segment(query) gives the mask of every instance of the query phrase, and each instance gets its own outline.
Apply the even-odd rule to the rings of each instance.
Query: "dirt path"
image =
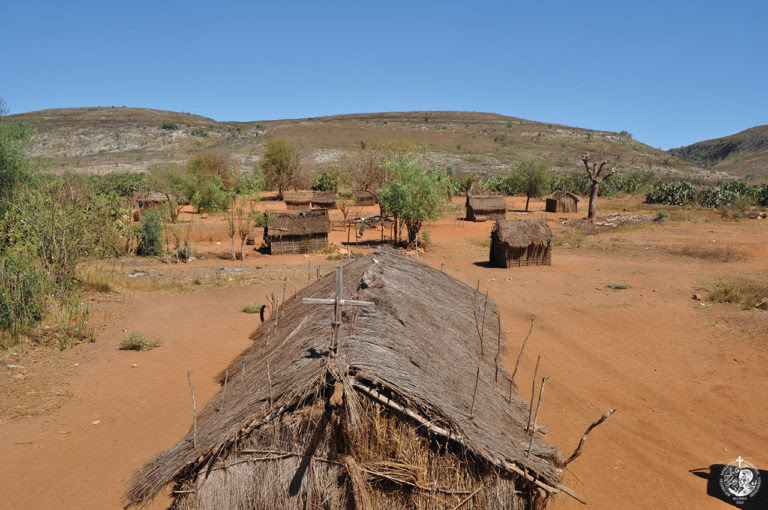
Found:
[[[741,312],[732,307],[706,306],[691,299],[691,290],[722,272],[765,270],[765,233],[751,224],[685,224],[611,234],[611,241],[599,247],[555,250],[552,267],[503,270],[476,265],[488,257],[484,241],[492,225],[447,221],[430,228],[434,246],[421,259],[470,284],[479,283],[499,305],[510,351],[504,362],[510,372],[532,315],[537,318],[534,333],[522,360],[518,378],[523,399],[530,399],[530,382],[537,355],[541,353],[540,375],[550,375],[540,420],[549,428],[545,438],[569,456],[587,425],[611,406],[620,410],[589,437],[583,455],[569,466],[564,482],[588,500],[591,508],[682,508],[725,509],[731,507],[706,495],[706,481],[688,471],[741,457],[766,470],[768,457],[768,312]],[[191,371],[199,407],[218,390],[212,378],[249,344],[248,333],[257,325],[258,317],[239,312],[242,305],[262,301],[264,293],[283,289],[277,282],[253,286],[213,287],[185,293],[131,292],[119,303],[102,303],[107,314],[96,341],[65,352],[62,364],[72,367],[65,379],[70,397],[52,413],[0,423],[0,449],[5,476],[0,477],[0,508],[120,508],[120,497],[132,472],[185,434],[192,420],[186,372]],[[727,264],[679,256],[645,246],[697,242],[712,238],[756,253],[745,261]],[[118,352],[117,343],[134,329],[164,338],[163,345],[149,352]],[[554,509],[583,508],[568,497],[558,496]],[[626,290],[608,290],[607,282],[629,283]],[[301,256],[279,262],[299,266],[307,263]],[[161,509],[169,501],[160,497],[152,507]],[[324,257],[313,256],[309,264],[327,263]],[[740,232],[738,239],[731,238],[732,226]],[[255,258],[245,264],[264,264]]]

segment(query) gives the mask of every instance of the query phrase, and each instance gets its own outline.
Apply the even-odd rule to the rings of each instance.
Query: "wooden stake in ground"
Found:
[[[495,357],[495,382],[498,383],[499,364],[499,360],[501,344],[501,338],[502,328],[500,320],[500,316],[497,314],[498,331],[497,342],[497,353]]]
[[[343,306],[350,306],[367,307],[376,305],[374,302],[350,300],[343,299],[343,277],[342,266],[336,267],[336,293],[335,297],[330,299],[308,298],[304,298],[303,302],[309,304],[316,304],[333,305],[332,335],[331,344],[329,348],[329,356],[335,357],[338,345],[338,330],[341,324],[341,312]]]
[[[577,447],[574,451],[572,455],[565,461],[564,466],[566,466],[578,457],[582,452],[582,448],[585,441],[589,433],[596,427],[601,424],[618,409],[616,408],[612,408],[603,414],[597,421],[593,423],[587,428],[580,441]]]
[[[197,426],[196,403],[194,391],[194,387],[191,380],[191,375],[189,371],[187,373],[188,382],[190,387],[193,409],[193,448],[197,448]]]
[[[534,439],[537,426],[537,422],[542,402],[544,386],[546,382],[549,377],[545,377],[542,379],[538,402],[533,424],[532,430],[531,437],[526,457],[529,457],[532,449]]]
[[[535,383],[539,364],[541,356],[542,355],[538,355],[534,373],[532,381],[531,398],[530,397],[529,413],[528,418],[526,424],[526,431],[529,431],[531,427],[531,420],[533,408],[533,402],[535,394]]]
[[[531,319],[531,323],[528,334],[525,338],[521,348],[520,352],[516,361],[515,367],[512,374],[512,379],[514,383],[515,377],[518,370],[520,360],[522,356],[528,340],[530,337],[534,327],[534,323],[535,319],[533,316]]]
[[[270,362],[267,359],[267,373],[269,389],[269,407],[270,411],[271,411],[273,404],[273,394],[271,376]]]

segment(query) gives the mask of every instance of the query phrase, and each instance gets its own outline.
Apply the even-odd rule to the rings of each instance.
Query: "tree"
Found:
[[[390,182],[381,187],[379,191],[379,197],[382,208],[391,213],[395,216],[395,221],[403,221],[408,231],[408,249],[413,248],[420,230],[425,221],[438,219],[445,204],[444,182],[441,175],[424,169],[415,162],[407,155],[385,159],[384,166],[386,171],[391,178]]]
[[[351,185],[352,179],[349,171],[336,168],[329,168],[327,171],[318,173],[311,188],[316,191],[328,191],[337,192],[341,186],[342,187]]]
[[[590,180],[589,195],[588,220],[593,221],[595,216],[595,211],[596,199],[598,195],[600,184],[607,180],[617,172],[617,168],[611,168],[608,173],[601,177],[601,174],[609,161],[605,160],[599,163],[590,161],[590,156],[588,153],[583,156],[582,160],[586,169],[587,175]]]
[[[165,206],[168,218],[171,223],[176,223],[181,210],[184,205],[188,204],[194,191],[194,184],[188,172],[183,168],[175,164],[167,164],[162,166],[151,166],[149,169],[149,187],[154,190],[165,195],[167,199]]]
[[[4,100],[0,99],[0,216],[6,211],[11,202],[11,198],[16,190],[27,178],[27,166],[24,153],[33,132],[22,123],[9,121],[5,117],[7,110]]]
[[[526,200],[525,211],[528,211],[531,197],[539,197],[545,194],[548,190],[547,186],[549,179],[548,171],[545,165],[542,161],[532,158],[524,158],[520,160],[514,176],[515,186],[520,192],[526,193]]]
[[[394,141],[380,142],[361,144],[361,149],[350,158],[350,166],[353,180],[356,188],[360,190],[369,192],[380,202],[379,192],[380,188],[391,180],[384,162],[389,158],[402,156],[410,152],[410,144],[406,141]]]
[[[249,201],[249,207],[247,211],[242,205],[238,207],[236,212],[237,216],[236,222],[237,232],[241,242],[240,246],[241,254],[241,260],[245,260],[246,252],[245,248],[247,239],[257,225],[258,217],[252,202]]]
[[[217,175],[226,189],[231,190],[235,188],[235,181],[232,170],[231,160],[229,154],[225,152],[216,150],[212,150],[199,153],[192,158],[187,163],[187,169],[193,174],[203,178],[208,177],[213,175]]]
[[[282,199],[284,190],[294,183],[297,176],[300,165],[301,157],[301,150],[300,145],[296,142],[290,142],[280,139],[271,139],[267,141],[261,165],[267,188],[272,189],[278,188],[278,199]]]

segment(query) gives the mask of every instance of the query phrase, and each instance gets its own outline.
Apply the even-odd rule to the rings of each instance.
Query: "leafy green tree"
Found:
[[[139,234],[139,242],[137,250],[137,255],[148,257],[152,257],[161,255],[163,250],[162,245],[162,240],[163,228],[162,219],[159,213],[156,209],[151,209],[145,214],[141,224]]]
[[[396,221],[403,221],[408,231],[408,247],[411,248],[415,245],[418,234],[425,221],[438,219],[443,210],[445,202],[445,185],[442,175],[434,172],[427,171],[406,154],[399,157],[393,157],[384,161],[384,166],[391,180],[380,188],[379,197],[382,208],[395,216]]]
[[[301,152],[300,145],[296,142],[291,142],[280,139],[271,139],[267,141],[261,165],[267,188],[278,190],[278,198],[282,200],[284,190],[294,183],[297,176],[300,165],[301,157]]]
[[[148,187],[154,191],[164,194],[167,200],[163,207],[166,212],[168,220],[175,224],[183,206],[189,203],[196,190],[199,179],[184,168],[173,163],[160,166],[152,166],[149,168]]]
[[[4,100],[0,99],[0,216],[5,212],[17,187],[24,182],[27,177],[27,164],[24,153],[33,132],[22,123],[11,121],[6,118],[7,110]]]
[[[526,195],[526,203],[525,210],[528,211],[531,197],[538,197],[542,196],[548,192],[549,174],[544,162],[533,158],[523,158],[519,162],[514,174],[515,188]]]
[[[235,177],[232,168],[230,156],[225,152],[216,150],[202,152],[196,155],[187,162],[187,169],[201,180],[207,180],[214,175],[218,177],[223,187],[232,190],[235,186]]]
[[[352,184],[352,177],[349,171],[336,168],[329,168],[327,171],[318,173],[315,178],[312,189],[318,191],[328,191],[337,192],[340,187],[348,186]]]

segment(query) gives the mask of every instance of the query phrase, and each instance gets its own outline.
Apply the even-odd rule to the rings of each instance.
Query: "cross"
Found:
[[[364,307],[375,306],[375,303],[367,301],[348,300],[342,298],[343,285],[342,276],[342,266],[336,267],[336,293],[335,297],[330,299],[310,298],[303,298],[303,303],[310,304],[334,305],[334,318],[331,324],[333,330],[331,345],[329,351],[331,357],[335,357],[337,349],[338,339],[338,329],[341,324],[341,306],[353,306]]]

